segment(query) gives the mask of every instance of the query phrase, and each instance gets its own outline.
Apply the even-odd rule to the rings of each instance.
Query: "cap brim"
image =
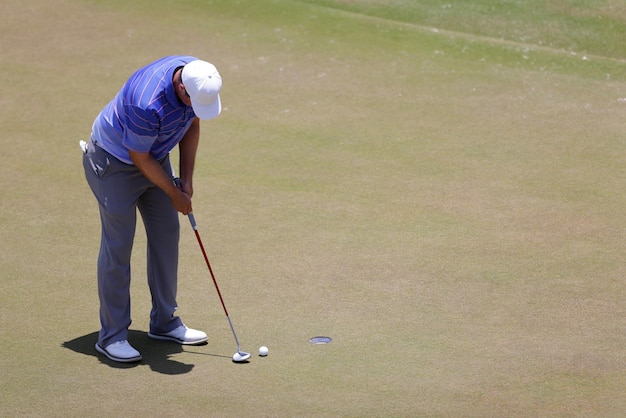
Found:
[[[192,105],[194,112],[198,118],[205,120],[213,119],[218,116],[221,112],[221,101],[219,93],[216,98],[211,105],[203,105],[199,104],[192,99],[191,100]]]

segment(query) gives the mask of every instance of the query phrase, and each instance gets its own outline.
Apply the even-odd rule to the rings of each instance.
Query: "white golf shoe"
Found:
[[[142,358],[141,354],[130,345],[127,340],[123,340],[108,345],[105,348],[101,347],[99,343],[96,343],[95,347],[97,351],[103,354],[110,359],[117,362],[122,362],[127,363],[140,361]]]
[[[201,331],[189,328],[184,325],[182,325],[177,328],[167,333],[163,334],[156,334],[149,331],[148,336],[154,339],[174,341],[180,344],[187,345],[196,345],[204,343],[208,340],[207,334]]]

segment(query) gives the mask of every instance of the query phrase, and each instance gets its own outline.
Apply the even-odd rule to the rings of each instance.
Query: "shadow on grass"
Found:
[[[183,347],[179,344],[173,342],[163,341],[156,341],[148,337],[147,333],[134,330],[129,330],[128,337],[129,342],[141,353],[143,358],[140,362],[132,363],[121,363],[113,361],[96,351],[95,347],[98,337],[98,332],[85,335],[63,343],[62,346],[75,352],[91,356],[97,357],[100,362],[114,368],[126,369],[146,365],[156,372],[169,375],[176,375],[188,373],[193,369],[194,364],[188,364],[173,360],[170,358],[173,354],[184,352]]]

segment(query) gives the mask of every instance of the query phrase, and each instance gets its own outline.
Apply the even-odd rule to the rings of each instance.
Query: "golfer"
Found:
[[[199,119],[207,120],[217,117],[221,111],[220,93],[222,82],[221,77],[214,65],[190,56],[170,56],[158,60],[136,71],[95,119],[89,143],[84,147],[83,164],[87,181],[98,202],[102,228],[97,270],[101,328],[95,349],[110,359],[119,362],[133,362],[141,360],[141,355],[127,340],[131,317],[130,309],[131,254],[135,233],[137,208],[142,217],[147,237],[147,278],[152,298],[149,336],[154,339],[169,340],[182,344],[200,344],[207,341],[207,334],[187,327],[175,314],[178,276],[179,212],[185,215],[192,211],[193,172],[200,131]],[[178,144],[180,187],[174,185],[169,153]]]

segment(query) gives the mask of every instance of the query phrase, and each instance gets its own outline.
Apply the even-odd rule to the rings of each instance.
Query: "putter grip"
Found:
[[[189,214],[188,212],[188,217],[193,230],[197,230],[197,226],[194,215],[190,212]],[[180,180],[177,176],[176,178],[173,179],[173,181],[176,187],[181,188],[182,188]]]
[[[189,212],[188,215],[189,220],[193,230],[197,230],[197,226],[195,218],[193,214],[194,213]]]

